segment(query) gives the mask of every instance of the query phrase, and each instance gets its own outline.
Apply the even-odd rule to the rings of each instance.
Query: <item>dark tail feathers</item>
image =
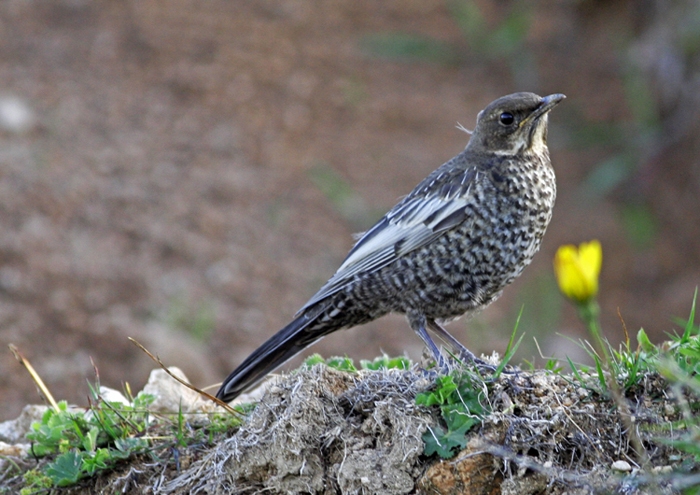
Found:
[[[311,318],[302,314],[274,335],[254,352],[237,368],[225,379],[216,396],[224,402],[229,402],[264,378],[269,373],[324,336],[336,329],[325,325],[321,328],[315,328],[316,318]]]

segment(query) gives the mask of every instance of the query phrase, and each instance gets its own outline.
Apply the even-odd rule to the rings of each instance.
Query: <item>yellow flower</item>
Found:
[[[583,243],[578,247],[571,245],[564,245],[557,250],[554,260],[554,268],[559,287],[563,294],[569,298],[579,303],[584,303],[595,297],[598,291],[598,279],[602,262],[602,249],[599,241],[594,240],[587,243]]]

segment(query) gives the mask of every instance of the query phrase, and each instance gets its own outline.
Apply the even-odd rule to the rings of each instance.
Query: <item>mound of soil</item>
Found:
[[[683,460],[680,453],[659,440],[680,417],[678,403],[657,375],[646,375],[625,396],[632,415],[624,421],[613,402],[582,383],[580,378],[544,371],[510,373],[484,385],[481,401],[489,412],[480,425],[469,432],[467,448],[447,461],[423,455],[423,434],[439,425],[438,409],[415,405],[415,394],[433,387],[433,376],[423,370],[399,370],[343,372],[319,365],[291,374],[270,385],[263,398],[239,430],[208,448],[193,446],[179,451],[176,459],[137,459],[116,471],[86,481],[65,493],[148,493],[169,494],[200,493],[213,494],[254,493],[277,494],[300,493],[327,494],[337,493],[396,494],[422,493],[445,494],[519,494],[608,493],[675,493],[670,474]],[[631,424],[645,450],[644,460],[636,454],[625,424]]]

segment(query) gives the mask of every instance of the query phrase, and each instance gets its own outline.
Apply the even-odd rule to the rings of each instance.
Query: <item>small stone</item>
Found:
[[[130,405],[130,402],[126,398],[120,391],[104,386],[100,386],[100,395],[103,400],[108,403],[119,403],[123,405]]]
[[[148,408],[155,412],[167,412],[176,413],[180,411],[185,412],[195,412],[197,409],[197,403],[199,398],[199,394],[181,384],[161,369],[156,369],[151,372],[148,382],[142,392],[155,396],[155,400]],[[183,372],[178,368],[174,367],[169,367],[170,372],[177,376],[183,381],[188,382],[187,378]]]
[[[11,445],[4,442],[0,441],[0,456],[23,457],[27,457],[30,449],[30,444],[17,444]]]
[[[48,407],[43,405],[26,405],[18,418],[0,423],[0,441],[11,444],[15,444],[26,440],[25,436],[31,429],[31,424],[35,422],[39,422]]]
[[[534,386],[534,394],[538,397],[542,397],[548,394],[551,387],[551,382],[547,380],[546,376],[537,374],[532,377],[532,382]]]
[[[673,471],[673,467],[669,465],[664,465],[666,466],[656,466],[652,468],[652,472],[656,474],[667,474],[672,472]]]
[[[632,469],[631,465],[627,462],[623,460],[618,460],[614,462],[613,461],[612,467],[611,465],[612,470],[620,472],[628,472],[632,471]]]
[[[581,387],[579,387],[576,391],[576,393],[580,399],[584,399],[588,397],[589,393],[585,388]]]
[[[676,411],[674,406],[671,404],[668,403],[664,405],[664,412],[667,416],[671,416],[676,413],[674,412]]]

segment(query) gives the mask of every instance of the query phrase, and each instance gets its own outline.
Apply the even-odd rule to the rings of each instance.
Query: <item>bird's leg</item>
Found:
[[[476,356],[464,346],[445,329],[434,320],[430,319],[427,322],[427,326],[444,341],[452,347],[453,349],[459,353],[459,357],[466,361],[471,362],[477,361]]]
[[[425,315],[408,315],[409,323],[418,336],[422,339],[432,354],[436,362],[436,366],[443,372],[445,373],[449,372],[449,368],[445,359],[439,349],[426,330],[426,320]]]
[[[445,329],[433,319],[427,319],[426,323],[430,330],[437,334],[442,340],[451,346],[454,350],[458,352],[460,359],[467,362],[472,363],[494,372],[495,367],[484,361],[478,358],[455,338]]]

